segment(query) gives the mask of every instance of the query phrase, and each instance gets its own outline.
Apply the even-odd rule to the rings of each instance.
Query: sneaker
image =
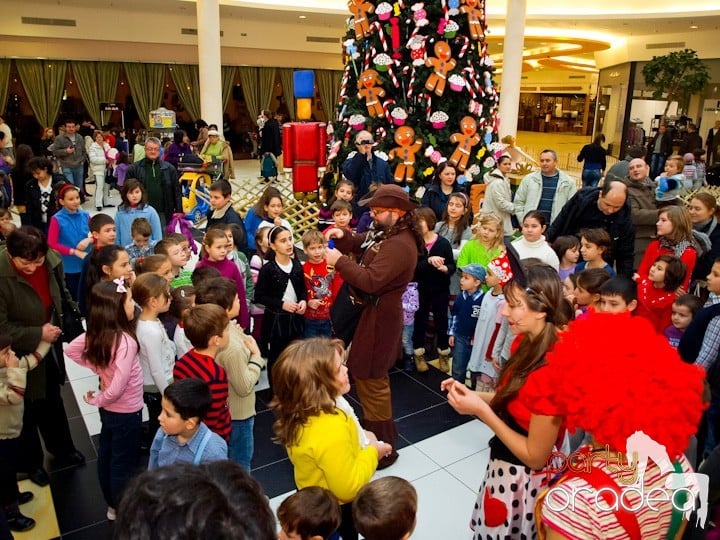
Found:
[[[115,508],[108,506],[107,509],[106,515],[107,519],[111,521],[115,521],[116,519],[116,512]]]

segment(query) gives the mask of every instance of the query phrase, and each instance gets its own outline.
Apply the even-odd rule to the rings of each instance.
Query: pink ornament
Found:
[[[442,158],[442,154],[438,151],[436,150],[431,154],[430,159],[433,163],[437,164]]]

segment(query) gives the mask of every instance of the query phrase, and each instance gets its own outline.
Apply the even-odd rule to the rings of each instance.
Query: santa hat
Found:
[[[500,286],[503,287],[513,278],[513,273],[507,251],[494,259],[488,264],[487,269],[488,271],[493,273],[500,281]]]

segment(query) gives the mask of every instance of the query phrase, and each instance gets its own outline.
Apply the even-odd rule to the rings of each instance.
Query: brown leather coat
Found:
[[[375,379],[385,377],[400,355],[403,321],[401,297],[414,273],[418,257],[418,250],[413,232],[406,228],[386,239],[372,244],[363,251],[361,247],[366,234],[352,234],[336,241],[336,247],[344,253],[362,255],[360,264],[345,256],[341,257],[335,265],[342,278],[352,286],[370,295],[379,297],[378,302],[366,306],[359,321],[351,346],[348,363],[354,377],[360,379]]]

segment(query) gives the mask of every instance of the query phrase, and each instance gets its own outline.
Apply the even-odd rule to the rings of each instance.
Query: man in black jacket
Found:
[[[145,158],[129,166],[126,173],[126,178],[137,178],[143,185],[148,195],[148,204],[158,212],[163,228],[172,219],[173,213],[182,213],[182,202],[181,191],[178,179],[177,169],[169,163],[160,159],[160,153],[161,141],[154,137],[148,137],[145,143]]]
[[[650,165],[650,176],[654,179],[663,172],[666,159],[672,154],[672,135],[666,131],[666,124],[660,124],[657,133],[654,138],[649,140],[647,146],[647,160]]]
[[[632,278],[633,272],[635,229],[631,216],[631,209],[627,199],[627,187],[623,182],[611,181],[605,183],[600,187],[581,189],[568,201],[548,229],[546,235],[548,241],[553,242],[557,237],[565,235],[577,235],[582,228],[603,228],[610,234],[612,243],[609,264],[615,263],[616,273]]]

